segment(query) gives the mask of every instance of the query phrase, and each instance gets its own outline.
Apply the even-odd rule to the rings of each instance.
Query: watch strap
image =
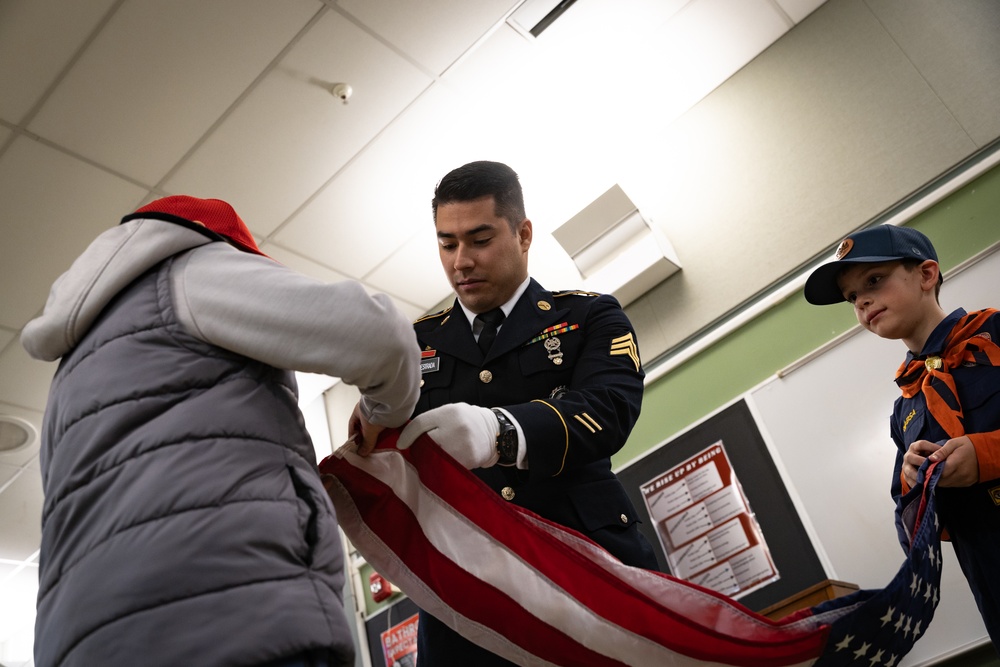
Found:
[[[499,432],[496,439],[496,449],[499,456],[498,465],[510,467],[516,465],[518,450],[518,437],[517,430],[510,418],[501,410],[497,408],[491,408],[499,423]]]

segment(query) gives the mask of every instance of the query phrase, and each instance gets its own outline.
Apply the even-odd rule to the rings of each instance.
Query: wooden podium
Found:
[[[845,582],[827,579],[816,584],[796,594],[763,609],[759,613],[773,620],[778,620],[798,610],[814,606],[819,603],[849,594],[860,589],[857,585]]]

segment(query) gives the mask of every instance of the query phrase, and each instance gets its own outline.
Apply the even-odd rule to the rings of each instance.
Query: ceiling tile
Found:
[[[776,0],[777,4],[782,8],[795,23],[799,23],[827,0]]]
[[[707,75],[708,81],[715,81],[717,86],[768,47],[790,28],[784,15],[775,9],[770,0],[698,0],[685,6],[666,26],[668,33],[678,41],[674,48],[686,48],[689,63],[698,63],[700,71]]]
[[[374,200],[367,206],[364,192],[351,191],[351,186],[357,183],[350,172],[339,176],[275,235],[274,240],[302,255],[307,253],[319,263],[334,266],[351,278],[360,279],[398,247],[407,237],[382,233],[386,218],[394,214],[401,220],[414,219],[416,208],[402,207],[394,197],[394,202]],[[365,190],[371,189],[374,184],[362,178]]]
[[[0,542],[0,559],[17,560],[26,560],[39,549],[41,538],[40,518],[42,514],[43,499],[41,477],[37,470],[30,468],[22,468],[20,472],[0,493],[0,534],[3,538]]]
[[[320,264],[272,243],[264,243],[260,247],[263,252],[280,263],[300,273],[326,283],[335,283],[349,279],[349,277]]]
[[[26,138],[17,138],[0,159],[0,218],[4,225],[4,241],[0,246],[0,325],[18,330],[42,309],[52,283],[100,232],[113,226],[142,199],[146,191],[85,163]],[[52,188],[58,188],[59,196],[52,196]]]
[[[660,117],[660,127],[664,126],[663,118],[673,119],[687,110],[756,57],[790,28],[786,17],[767,0],[698,0],[687,5],[660,29],[655,37],[646,44],[646,60],[652,66],[638,69],[632,90],[645,91],[636,101],[636,127],[642,127]]]
[[[31,131],[150,186],[159,181],[251,83],[322,6],[315,0],[288,0],[277,4],[268,0],[176,0],[172,2],[133,0],[124,3],[30,123]]]
[[[367,0],[339,0],[338,5],[387,41],[392,43],[435,75],[439,75],[478,39],[496,25],[512,9],[519,4],[519,0],[478,0],[474,3],[463,0],[435,0],[431,2],[371,2]]]
[[[423,154],[425,171],[435,184],[447,171],[473,160],[494,160],[507,163],[518,173],[524,190],[528,216],[542,231],[558,226],[614,183],[613,167],[623,147],[615,139],[620,121],[604,123],[602,115],[614,105],[620,118],[623,100],[613,95],[599,101],[602,88],[569,72],[565,62],[541,43],[552,44],[547,31],[537,43],[528,42],[512,28],[506,27],[492,34],[477,50],[438,82],[432,92],[449,91],[450,98],[431,102],[437,111],[424,113],[427,130],[415,154]],[[428,202],[434,187],[428,182],[422,202]],[[570,59],[578,58],[580,52],[572,51]]]
[[[527,40],[506,23],[489,35],[457,65],[448,70],[440,79],[449,83],[452,88],[473,100],[489,92],[493,102],[506,103],[513,94],[516,99],[524,99],[519,97],[518,84],[530,69],[537,54],[544,51],[544,42]],[[479,75],[486,71],[500,78],[494,81],[484,80]]]
[[[288,267],[306,275],[327,283],[334,283],[353,279],[292,252],[273,244],[263,244],[262,250],[276,260]],[[396,306],[410,319],[415,319],[425,312],[420,307],[404,301],[392,294],[387,294]],[[382,291],[364,283],[360,283],[370,295]]]
[[[389,295],[392,299],[394,304],[408,319],[415,320],[427,313],[429,309],[426,307],[409,303],[391,295]],[[372,291],[376,292],[380,291],[372,287]]]
[[[430,84],[430,78],[341,15],[330,12],[323,17],[169,181],[165,187],[172,192],[207,193],[229,200],[242,212],[252,230],[266,236],[299,207]],[[350,83],[354,92],[347,105],[340,102],[328,90],[336,82]]]
[[[15,477],[20,472],[21,466],[9,464],[0,461],[0,489],[2,489],[5,484]],[[0,495],[0,499],[2,499],[2,495]]]
[[[0,117],[17,124],[21,122],[66,65],[115,0],[91,0],[66,3],[62,0],[5,0],[0,6],[0,90],[5,91],[0,98]]]
[[[868,6],[944,104],[979,146],[987,145],[1000,134],[1000,68],[1000,4],[993,2],[940,3],[930,0],[902,3],[879,0]],[[961,34],[961,40],[940,39],[942,34]]]
[[[436,85],[453,93],[447,105],[438,104],[438,120],[427,134],[437,142],[426,151],[433,156],[444,151],[450,161],[435,173],[435,182],[449,170],[471,160],[489,159],[508,163],[519,175],[524,190],[527,213],[538,233],[556,228],[618,181],[618,165],[646,142],[629,143],[621,138],[630,129],[635,100],[630,91],[621,89],[620,69],[627,72],[637,66],[625,55],[636,48],[623,41],[595,54],[592,42],[593,26],[567,12],[539,40],[530,43],[511,28],[500,29]]]
[[[367,282],[379,290],[390,291],[404,299],[427,310],[448,296],[450,288],[440,263],[433,226],[428,224],[426,229],[415,234],[398,250],[368,276]]]
[[[435,84],[415,102],[312,200],[274,235],[275,241],[359,279],[380,264],[422,226],[433,227],[430,205],[435,183],[449,170],[461,164],[461,150],[456,148],[467,134],[456,127],[461,120],[448,112],[456,109],[459,102],[449,90]]]
[[[629,3],[628,8],[597,3],[578,13],[573,6],[534,42],[528,42],[512,30],[499,30],[441,81],[462,96],[452,115],[457,132],[471,135],[468,144],[482,149],[477,157],[508,161],[522,177],[529,217],[542,229],[553,229],[600,195],[634,164],[647,164],[650,132],[667,125],[750,60],[787,29],[789,22],[765,0],[755,0],[730,8],[724,0],[704,0],[694,3]],[[503,136],[502,144],[490,144],[482,135]],[[754,35],[748,39],[741,31],[745,26]],[[595,33],[603,34],[598,44],[592,37]]]
[[[660,86],[659,81],[649,82],[648,75],[661,74],[665,64],[649,53],[647,43],[660,41],[664,25],[677,20],[679,9],[692,5],[687,0],[637,1],[626,3],[597,3],[573,5],[536,40],[525,40],[512,28],[498,29],[457,67],[447,73],[443,80],[471,100],[480,100],[490,107],[500,107],[493,119],[504,134],[529,148],[534,144],[545,150],[550,137],[572,135],[578,144],[589,144],[603,135],[614,134],[625,118],[629,125],[636,102],[634,86]],[[711,35],[703,32],[691,38],[711,41]]]
[[[45,362],[32,359],[20,344],[6,346],[0,354],[0,378],[17,378],[17,382],[0,382],[0,402],[15,404],[40,412],[45,409],[52,378],[58,366],[58,362]]]

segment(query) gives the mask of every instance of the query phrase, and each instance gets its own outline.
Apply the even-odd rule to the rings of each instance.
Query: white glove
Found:
[[[396,444],[398,449],[408,449],[421,434],[426,433],[450,455],[468,469],[492,467],[500,458],[495,444],[499,431],[499,422],[491,409],[459,402],[434,408],[413,418],[401,431]]]

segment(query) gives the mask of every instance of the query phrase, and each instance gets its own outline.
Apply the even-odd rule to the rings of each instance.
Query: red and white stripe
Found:
[[[357,549],[375,569],[401,588],[415,603],[475,643],[520,665],[653,665],[676,666],[733,665],[771,667],[812,664],[825,645],[828,629],[825,620],[813,615],[778,623],[748,610],[725,596],[664,574],[626,566],[585,537],[503,500],[424,436],[405,452],[394,448],[398,432],[386,432],[376,451],[364,459],[347,446],[319,464],[341,525]]]

